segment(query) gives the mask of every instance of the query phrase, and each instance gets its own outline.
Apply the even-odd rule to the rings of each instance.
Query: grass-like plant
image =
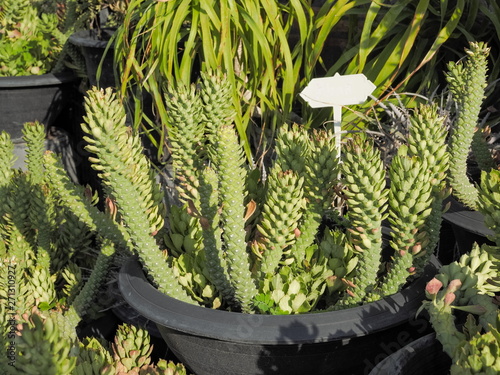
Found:
[[[361,0],[327,0],[318,5],[309,0],[296,0],[287,2],[260,0],[227,2],[189,0],[160,2],[154,0],[130,2],[123,25],[119,28],[115,41],[115,56],[122,79],[121,95],[133,99],[134,130],[146,130],[161,157],[165,152],[164,136],[170,129],[163,99],[165,86],[172,82],[193,83],[201,72],[222,70],[233,86],[232,100],[237,109],[235,125],[249,161],[252,147],[266,149],[269,136],[295,111],[310,125],[316,126],[331,118],[331,110],[311,111],[296,100],[298,94],[312,78],[323,75],[364,73],[377,87],[374,100],[384,97],[396,89],[417,92],[437,86],[436,67],[440,61],[439,49],[470,26],[478,12],[490,15],[495,25],[494,16],[481,5],[477,9],[471,1],[443,2],[425,0],[392,2]],[[142,111],[144,92],[152,96],[155,119],[150,118],[151,110]],[[345,50],[333,49],[334,37],[345,32]],[[361,110],[369,110],[374,102],[370,100]],[[357,124],[356,118],[344,116]]]

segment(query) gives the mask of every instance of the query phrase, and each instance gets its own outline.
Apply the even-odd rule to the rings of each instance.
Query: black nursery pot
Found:
[[[99,86],[100,88],[115,87],[114,66],[114,56],[113,45],[109,45],[109,51],[105,51],[116,29],[108,28],[102,28],[99,36],[96,29],[83,30],[73,33],[69,38],[69,42],[78,47],[79,47],[85,61],[86,71],[89,82],[89,86]],[[102,62],[102,71],[99,80],[97,76],[98,67]]]
[[[272,374],[301,375],[342,374],[368,374],[377,363],[413,340],[427,333],[430,327],[426,319],[415,320],[415,316],[425,296],[425,283],[435,275],[438,265],[436,260],[426,267],[424,274],[401,292],[376,302],[345,310],[294,315],[266,315],[237,313],[211,309],[185,303],[172,298],[158,291],[147,280],[139,262],[133,258],[123,265],[119,275],[119,288],[124,298],[137,312],[156,323],[165,342],[179,360],[197,375],[243,375]]]
[[[493,243],[487,238],[495,233],[484,224],[484,216],[478,211],[471,210],[451,196],[447,200],[450,206],[447,212],[443,214],[443,220],[451,226],[455,238],[456,246],[460,255],[470,252],[474,243],[481,245],[486,243],[493,245]]]
[[[72,92],[74,85],[78,78],[71,72],[26,76],[4,77],[0,77],[0,130],[6,130],[14,141],[22,139],[22,129],[25,122],[39,121],[47,127],[51,126],[67,104]]]
[[[443,350],[442,346],[436,338],[435,333],[430,333],[416,340],[389,356],[377,365],[369,375],[448,375],[451,367],[451,359]]]

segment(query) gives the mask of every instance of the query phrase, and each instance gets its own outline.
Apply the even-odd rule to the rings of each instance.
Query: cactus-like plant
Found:
[[[466,50],[466,57],[457,63],[449,63],[446,77],[450,93],[455,104],[456,113],[450,129],[449,147],[450,157],[453,161],[450,165],[449,182],[455,197],[466,206],[473,210],[478,210],[478,193],[476,185],[469,178],[468,164],[471,148],[480,168],[486,170],[497,165],[493,161],[492,154],[485,143],[485,130],[480,126],[479,115],[484,98],[487,84],[487,59],[489,55],[490,49],[485,43],[477,42],[470,42],[470,48]]]
[[[181,206],[168,209],[166,218],[161,193],[137,136],[125,126],[125,112],[112,90],[90,90],[86,99],[87,116],[83,125],[89,150],[94,155],[90,160],[102,179],[105,193],[117,207],[116,220],[106,221],[85,204],[78,189],[69,187],[58,166],[52,163],[48,170],[52,182],[60,181],[54,192],[69,210],[76,210],[87,225],[98,230],[103,237],[129,247],[138,256],[154,285],[161,291],[181,301],[246,312],[297,313],[329,308],[343,308],[378,299],[401,290],[411,276],[420,273],[424,262],[434,249],[439,228],[442,199],[446,196],[445,183],[448,155],[445,149],[443,122],[435,107],[422,106],[415,111],[407,146],[401,148],[387,172],[372,141],[363,136],[352,136],[339,159],[333,132],[326,130],[307,131],[298,125],[283,126],[276,140],[276,156],[268,169],[261,171],[246,161],[233,124],[234,110],[231,103],[229,85],[222,76],[203,74],[198,86],[170,88],[165,96],[171,125],[169,137]],[[387,217],[391,226],[393,256],[382,260],[382,223]],[[331,228],[323,228],[324,216],[335,217],[337,225]],[[333,204],[335,200],[345,200],[346,212],[340,212]],[[166,233],[161,227],[164,222],[171,224]],[[391,186],[386,185],[386,176],[392,177]]]
[[[494,233],[491,238],[495,245],[484,244],[480,247],[476,244],[469,254],[465,254],[457,261],[443,267],[438,275],[426,285],[426,293],[429,300],[424,302],[423,307],[427,309],[437,338],[443,346],[443,350],[452,358],[451,374],[490,374],[498,373],[500,366],[500,336],[498,330],[498,325],[500,314],[498,307],[499,300],[494,295],[500,291],[499,275],[500,269],[500,244],[499,240],[500,226],[500,219],[498,215],[500,207],[500,171],[493,169],[488,173],[483,170],[481,184],[478,190],[479,210],[485,216],[485,223]],[[462,329],[455,322],[454,310],[460,310],[470,313]]]
[[[91,316],[100,288],[107,279],[111,263],[114,258],[116,244],[127,252],[128,246],[120,231],[108,237],[115,238],[116,242],[101,237],[78,216],[78,211],[70,212],[60,205],[60,198],[55,197],[53,183],[62,183],[56,172],[62,170],[61,161],[48,151],[42,158],[45,127],[39,123],[27,123],[24,127],[24,136],[28,150],[26,172],[12,169],[13,145],[7,132],[0,133],[0,154],[3,179],[0,188],[1,213],[0,218],[1,258],[0,287],[1,314],[0,321],[0,343],[3,354],[0,363],[0,373],[5,374],[86,374],[162,374],[167,373],[186,375],[183,365],[163,360],[156,364],[152,363],[148,333],[141,328],[125,326],[120,327],[113,345],[91,338],[78,339],[77,328],[81,321]],[[93,205],[95,201],[87,190],[63,180],[63,186],[70,186],[82,194],[85,212],[101,224],[108,224],[113,220],[113,207],[110,201],[106,212],[100,212]],[[90,256],[96,252],[91,247],[99,250],[96,256]],[[90,274],[85,273],[87,268],[93,269]]]

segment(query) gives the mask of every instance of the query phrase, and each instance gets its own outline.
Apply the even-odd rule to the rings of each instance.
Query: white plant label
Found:
[[[342,106],[358,104],[362,104],[373,91],[377,87],[363,74],[341,75],[337,73],[333,77],[313,78],[299,95],[313,108],[333,107],[334,119],[334,129],[336,137],[336,144],[339,158],[340,157],[341,131],[341,126]]]

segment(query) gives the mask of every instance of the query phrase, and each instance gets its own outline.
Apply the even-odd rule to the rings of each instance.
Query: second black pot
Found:
[[[451,364],[451,359],[443,350],[442,346],[436,338],[435,333],[431,333],[416,340],[389,356],[377,365],[369,375],[448,375]]]
[[[72,94],[75,84],[78,80],[74,73],[70,72],[29,76],[0,77],[0,130],[6,130],[14,141],[19,141],[22,137],[22,129],[25,122],[31,122],[38,121],[44,124],[48,128],[53,124],[64,108]]]

